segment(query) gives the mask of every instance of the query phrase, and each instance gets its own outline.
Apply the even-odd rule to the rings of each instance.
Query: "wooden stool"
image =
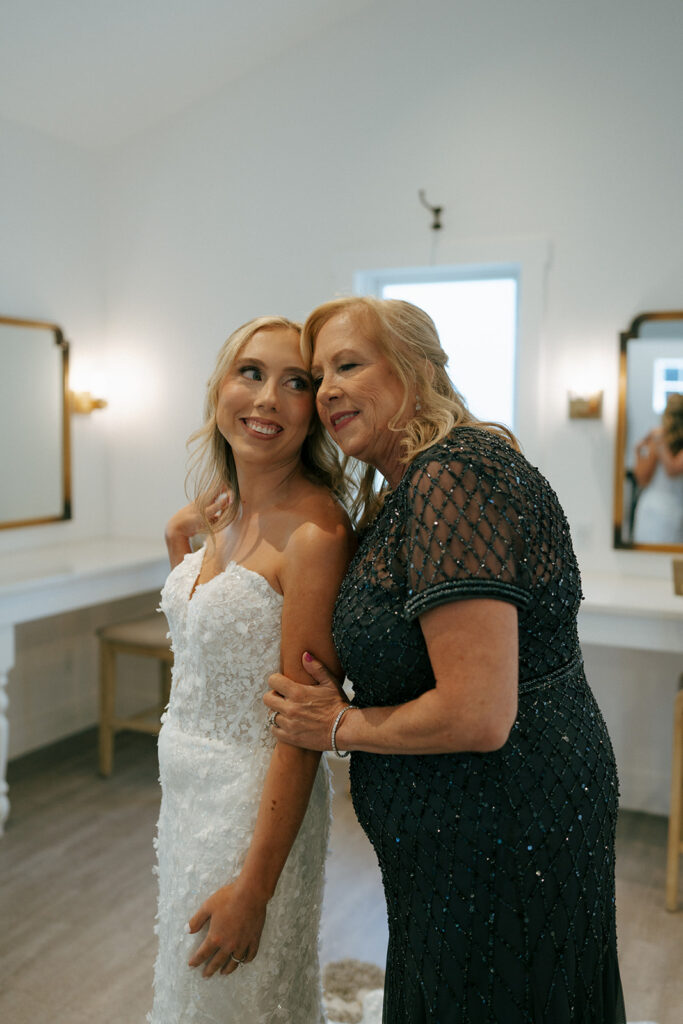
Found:
[[[109,776],[112,772],[114,739],[116,731],[129,730],[158,734],[160,727],[160,714],[168,702],[171,684],[171,668],[173,657],[170,641],[167,637],[168,627],[165,617],[160,612],[139,619],[97,629],[100,646],[100,712],[99,735],[99,771],[104,776]],[[160,662],[160,704],[132,716],[116,717],[116,656],[121,653],[156,659]]]
[[[666,908],[670,911],[678,910],[678,898],[680,857],[683,852],[683,838],[681,832],[683,821],[683,689],[681,689],[676,698],[674,706],[674,726],[670,814],[669,818],[666,879]],[[683,685],[683,675],[679,683]]]

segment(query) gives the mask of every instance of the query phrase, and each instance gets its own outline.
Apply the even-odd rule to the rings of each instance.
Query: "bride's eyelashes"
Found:
[[[296,375],[289,378],[284,384],[294,390],[302,391],[309,390],[312,386],[311,380],[307,377]]]
[[[284,386],[292,390],[299,391],[305,391],[311,388],[311,382],[309,377],[303,374],[295,374],[285,378],[283,381]],[[247,364],[238,368],[238,374],[248,380],[256,382],[262,382],[266,375],[261,367]]]
[[[263,376],[260,368],[252,365],[246,365],[239,367],[238,371],[240,375],[250,380],[261,381]]]

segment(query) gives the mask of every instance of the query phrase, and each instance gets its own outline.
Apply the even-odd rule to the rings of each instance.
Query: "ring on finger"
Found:
[[[230,955],[230,959],[234,962],[240,965],[244,964],[246,961],[246,957],[242,958],[243,959],[237,958],[232,952]]]
[[[270,711],[267,721],[268,727],[279,728],[277,725],[276,720],[277,717],[280,712],[276,710],[274,711]]]

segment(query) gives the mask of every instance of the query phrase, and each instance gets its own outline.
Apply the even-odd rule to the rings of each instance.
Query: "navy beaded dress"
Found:
[[[389,940],[383,1021],[388,1024],[621,1024],[625,1019],[616,948],[614,889],[614,840],[618,795],[615,761],[604,721],[585,679],[576,623],[582,588],[567,523],[555,494],[541,474],[499,436],[486,430],[459,427],[443,441],[417,456],[364,535],[339,592],[333,634],[345,673],[352,681],[358,707],[394,705],[413,700],[435,684],[418,618],[422,612],[448,601],[481,597],[511,602],[519,609],[519,713],[506,745],[496,752],[402,756],[354,752],[351,757],[351,790],[356,813],[377,854],[388,906]]]

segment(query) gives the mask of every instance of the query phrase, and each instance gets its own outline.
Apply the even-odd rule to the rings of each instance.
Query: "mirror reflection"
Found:
[[[668,551],[683,550],[683,311],[640,314],[621,335],[620,371],[620,393],[615,480],[615,546]]]
[[[70,464],[68,398],[68,344],[57,324],[0,316],[0,362],[3,368],[0,395],[0,477],[5,483],[0,492],[0,528],[19,527],[70,518]]]

